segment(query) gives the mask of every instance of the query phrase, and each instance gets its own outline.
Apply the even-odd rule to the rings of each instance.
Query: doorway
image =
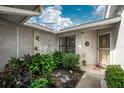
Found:
[[[107,65],[110,63],[110,34],[108,31],[107,33],[103,33],[98,35],[98,61],[100,64]]]

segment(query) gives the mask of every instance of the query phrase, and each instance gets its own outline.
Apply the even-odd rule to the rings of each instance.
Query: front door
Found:
[[[110,62],[110,33],[105,33],[103,34],[99,34],[98,37],[98,62],[104,65],[108,65]]]

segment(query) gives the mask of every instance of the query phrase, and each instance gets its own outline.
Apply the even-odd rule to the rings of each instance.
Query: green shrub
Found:
[[[7,63],[4,69],[4,71],[3,74],[4,72],[3,83],[4,87],[21,87],[28,84],[29,82],[30,84],[30,74],[28,68],[28,64],[29,64],[31,63],[27,60],[26,59],[32,56],[28,55],[30,54],[26,55],[25,55],[22,61],[20,58],[12,57],[11,58],[8,63],[8,65]],[[17,83],[20,82],[20,84]]]
[[[49,83],[46,77],[43,77],[37,80],[35,80],[31,83],[31,87],[34,88],[47,88]]]
[[[68,69],[75,70],[79,69],[79,55],[77,55],[70,53],[64,53],[63,56],[62,61],[64,62],[62,63],[64,68]]]
[[[61,64],[62,62],[63,53],[56,51],[53,53],[53,59],[58,68],[63,64]]]
[[[38,53],[39,54],[36,54],[32,56],[32,61],[30,65],[29,63],[29,69],[30,69],[32,73],[38,73],[36,74],[44,73],[42,74],[46,73],[44,74],[49,74],[56,68],[57,68],[55,63],[53,59],[53,56],[48,54],[42,54],[42,55]]]
[[[32,73],[37,73],[37,74],[41,73],[41,69],[42,65],[41,66],[42,59],[40,54],[38,53],[39,54],[32,55],[32,60],[30,64],[29,63],[29,68]]]
[[[11,69],[17,69],[21,68],[22,61],[19,59],[21,58],[11,57],[11,59],[9,60],[7,65],[6,66],[11,66]],[[5,67],[5,68],[6,68],[7,67]]]
[[[18,80],[21,72],[21,68],[20,70],[22,62],[19,58],[14,57],[10,57],[12,58],[8,61],[8,65],[7,63],[4,69],[4,70],[3,74],[4,72],[3,81],[2,79],[3,83],[2,81],[4,87],[10,88],[8,87],[16,87],[16,80]]]
[[[124,88],[124,72],[121,67],[120,65],[111,65],[107,66],[107,68],[105,74],[105,78],[107,82],[107,86],[110,88]]]
[[[65,69],[73,70],[77,70],[79,67],[79,56],[74,54],[69,53],[65,53],[57,52],[56,50],[56,52],[51,55],[52,54],[35,54],[31,56],[28,54],[21,58],[12,57],[6,65],[4,69],[4,77],[3,75],[0,81],[0,86],[5,87],[38,87],[48,87],[48,84],[51,84],[51,86],[56,86],[60,85],[60,84],[51,79],[48,78],[49,75],[57,68],[63,67]],[[47,76],[47,78],[43,77],[37,80],[35,79],[42,75],[43,76]],[[31,82],[33,79],[34,81],[31,84]]]
[[[42,69],[43,73],[48,73],[48,74],[52,72],[53,72],[53,70],[57,68],[56,64],[53,59],[53,56],[48,54],[42,54],[42,60],[41,65],[42,63]]]

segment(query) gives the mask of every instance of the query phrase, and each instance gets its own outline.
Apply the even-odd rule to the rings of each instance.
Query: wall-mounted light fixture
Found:
[[[81,32],[81,34],[84,34],[84,32]]]
[[[36,40],[39,41],[40,41],[40,37],[38,36],[36,36]]]
[[[37,51],[38,51],[38,47],[34,47],[34,50]]]

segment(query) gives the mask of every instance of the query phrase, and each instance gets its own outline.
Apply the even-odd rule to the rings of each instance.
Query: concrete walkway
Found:
[[[90,69],[88,69],[89,68],[89,66],[88,67],[84,67],[87,68],[87,69],[85,69],[85,72],[78,84],[78,83],[76,88],[101,88],[101,81],[104,78],[104,74],[99,72],[99,70],[97,71],[98,70],[94,71],[93,69],[95,68],[93,66],[90,66]],[[84,71],[84,68],[83,71]],[[93,67],[93,68],[92,67]],[[92,69],[92,70],[91,70]]]
[[[87,72],[86,71],[84,75],[83,75],[76,88],[101,88],[101,83],[100,85],[101,79],[102,78],[98,75],[93,73]]]

